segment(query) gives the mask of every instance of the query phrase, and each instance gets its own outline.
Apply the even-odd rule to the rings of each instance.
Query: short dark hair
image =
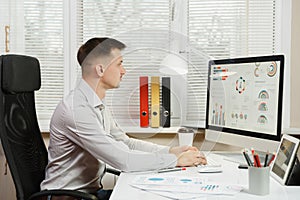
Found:
[[[111,51],[116,48],[120,50],[125,49],[126,45],[119,41],[111,38],[104,37],[102,38],[92,38],[90,39],[84,44],[80,47],[77,53],[77,57],[78,63],[82,66],[90,60],[100,56],[106,56],[110,55]]]

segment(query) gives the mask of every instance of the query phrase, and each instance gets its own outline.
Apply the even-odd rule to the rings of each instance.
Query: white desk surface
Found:
[[[245,169],[238,169],[238,164],[233,162],[228,161],[227,157],[216,155],[210,155],[221,160],[223,168],[223,172],[214,174],[201,174],[197,172],[196,167],[189,167],[186,171],[172,172],[168,172],[168,174],[173,175],[177,175],[206,177],[211,180],[222,183],[235,184],[241,185],[244,189],[240,193],[233,195],[214,195],[202,197],[197,199],[213,200],[218,199],[226,200],[227,199],[253,200],[259,199],[282,200],[294,200],[300,198],[300,186],[283,186],[279,184],[276,180],[271,177],[270,180],[270,194],[263,196],[252,195],[247,192],[248,188],[248,171]],[[170,200],[169,198],[163,197],[156,194],[145,191],[135,188],[129,185],[137,175],[146,174],[141,172],[136,173],[121,173],[111,196],[110,200],[155,200]]]

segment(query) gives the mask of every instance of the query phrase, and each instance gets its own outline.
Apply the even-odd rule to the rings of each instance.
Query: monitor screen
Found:
[[[206,130],[211,130],[252,137],[280,141],[282,117],[283,72],[284,55],[276,55],[274,56],[266,56],[216,60],[209,61],[208,85],[206,119]]]

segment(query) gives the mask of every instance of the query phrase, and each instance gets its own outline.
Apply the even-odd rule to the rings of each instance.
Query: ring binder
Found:
[[[148,127],[149,125],[149,113],[148,96],[148,77],[144,76],[143,76],[141,77],[140,78],[140,127]]]
[[[170,77],[162,77],[162,100],[161,117],[161,126],[164,127],[170,127],[170,121],[171,115],[170,117],[171,112],[171,108],[170,87]]]
[[[160,98],[159,100],[160,94],[160,78],[156,76],[152,76],[154,77],[151,77],[151,127],[156,128],[158,128],[160,125]]]

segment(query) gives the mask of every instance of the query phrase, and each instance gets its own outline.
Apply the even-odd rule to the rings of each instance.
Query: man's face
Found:
[[[102,83],[106,89],[118,88],[122,79],[122,77],[126,72],[123,66],[122,61],[123,63],[123,58],[119,49],[113,49],[111,52],[111,56],[110,56],[108,64],[104,69],[103,77],[102,78]]]

